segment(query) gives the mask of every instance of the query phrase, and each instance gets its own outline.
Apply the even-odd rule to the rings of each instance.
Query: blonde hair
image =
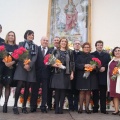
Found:
[[[16,44],[16,37],[15,32],[11,31],[9,31],[6,36],[5,41],[6,44],[8,44],[8,37],[10,33],[13,33],[14,35],[14,39],[13,44]]]

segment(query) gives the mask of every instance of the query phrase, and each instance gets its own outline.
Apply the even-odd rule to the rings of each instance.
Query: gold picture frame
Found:
[[[91,0],[88,0],[88,10],[87,8],[88,12],[87,23],[86,22],[87,26],[87,41],[85,42],[90,42],[91,44]],[[51,26],[51,13],[53,1],[58,1],[56,0],[49,0],[48,12],[48,16],[47,29],[47,35],[50,39],[51,30],[50,32]],[[64,1],[62,0],[61,0],[62,2]],[[80,1],[85,1],[83,0],[82,0]],[[75,1],[76,0],[74,0],[74,1]],[[51,39],[51,41],[52,41],[52,40]]]

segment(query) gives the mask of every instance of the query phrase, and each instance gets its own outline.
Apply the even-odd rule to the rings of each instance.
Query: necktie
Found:
[[[43,46],[42,51],[43,57],[45,54],[45,46],[44,48]]]

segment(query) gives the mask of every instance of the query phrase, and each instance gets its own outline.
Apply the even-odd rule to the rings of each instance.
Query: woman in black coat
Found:
[[[77,77],[76,86],[76,90],[77,88],[80,92],[79,93],[80,97],[79,98],[80,108],[78,112],[78,113],[82,113],[83,108],[83,104],[84,98],[86,99],[86,103],[85,108],[86,113],[89,113],[87,114],[92,113],[89,110],[89,105],[91,93],[91,90],[96,89],[98,89],[98,84],[96,76],[96,70],[95,70],[96,68],[91,65],[90,66],[90,62],[92,59],[92,55],[90,53],[91,47],[89,43],[84,43],[82,47],[83,49],[83,53],[80,55],[79,56],[76,61],[75,66],[77,74],[76,79]],[[93,67],[93,71],[91,72],[90,73],[88,77],[85,77],[84,75],[85,71],[85,67]]]
[[[66,89],[71,89],[70,79],[71,81],[73,78],[74,64],[74,60],[72,51],[68,50],[68,40],[64,37],[60,39],[60,48],[59,50],[55,50],[53,53],[57,59],[59,59],[66,68],[67,69],[61,69],[59,65],[58,64],[54,64],[53,67],[54,67],[54,71],[53,75],[51,79],[51,88],[54,88],[55,90],[55,105],[56,103],[55,112],[57,114],[62,114],[63,112],[63,106],[66,93]]]
[[[2,79],[0,81],[0,98],[2,94],[2,89],[4,85],[5,87],[5,101],[3,107],[3,113],[7,113],[7,105],[10,93],[10,87],[16,84],[14,84],[15,82],[13,80],[13,76],[15,71],[16,65],[16,63],[14,59],[12,59],[12,61],[8,63],[4,62],[3,63]],[[7,33],[4,46],[5,46],[6,50],[8,53],[8,55],[11,55],[14,50],[18,48],[18,46],[16,44],[16,37],[14,32],[12,31],[11,31]]]
[[[17,103],[19,98],[20,92],[21,89],[23,84],[25,84],[24,98],[23,106],[22,111],[22,112],[26,114],[27,112],[28,114],[26,106],[27,100],[29,93],[29,88],[32,83],[36,82],[35,64],[37,58],[38,52],[38,48],[36,44],[35,45],[33,41],[34,39],[34,32],[31,30],[27,30],[24,35],[24,39],[25,39],[24,41],[19,43],[19,47],[23,47],[28,50],[29,54],[28,56],[30,60],[30,63],[25,65],[24,66],[23,61],[18,61],[18,66],[17,64],[16,70],[14,76],[14,80],[16,80],[18,82],[15,93],[15,100],[13,110],[14,114],[19,114],[18,107],[17,108]]]

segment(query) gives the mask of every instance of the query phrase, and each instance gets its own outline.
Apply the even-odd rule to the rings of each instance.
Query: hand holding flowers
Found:
[[[96,67],[100,67],[101,65],[101,61],[97,58],[92,58],[92,61],[90,61],[90,64],[85,64],[85,67],[84,65],[85,68],[84,67],[85,72],[83,75],[83,77],[87,79],[90,74],[90,72],[92,72]]]
[[[53,54],[49,54],[45,56],[44,61],[45,66],[46,65],[50,65],[54,67],[57,67],[62,69],[66,69],[66,68],[63,64],[62,66],[62,62],[56,58]]]

